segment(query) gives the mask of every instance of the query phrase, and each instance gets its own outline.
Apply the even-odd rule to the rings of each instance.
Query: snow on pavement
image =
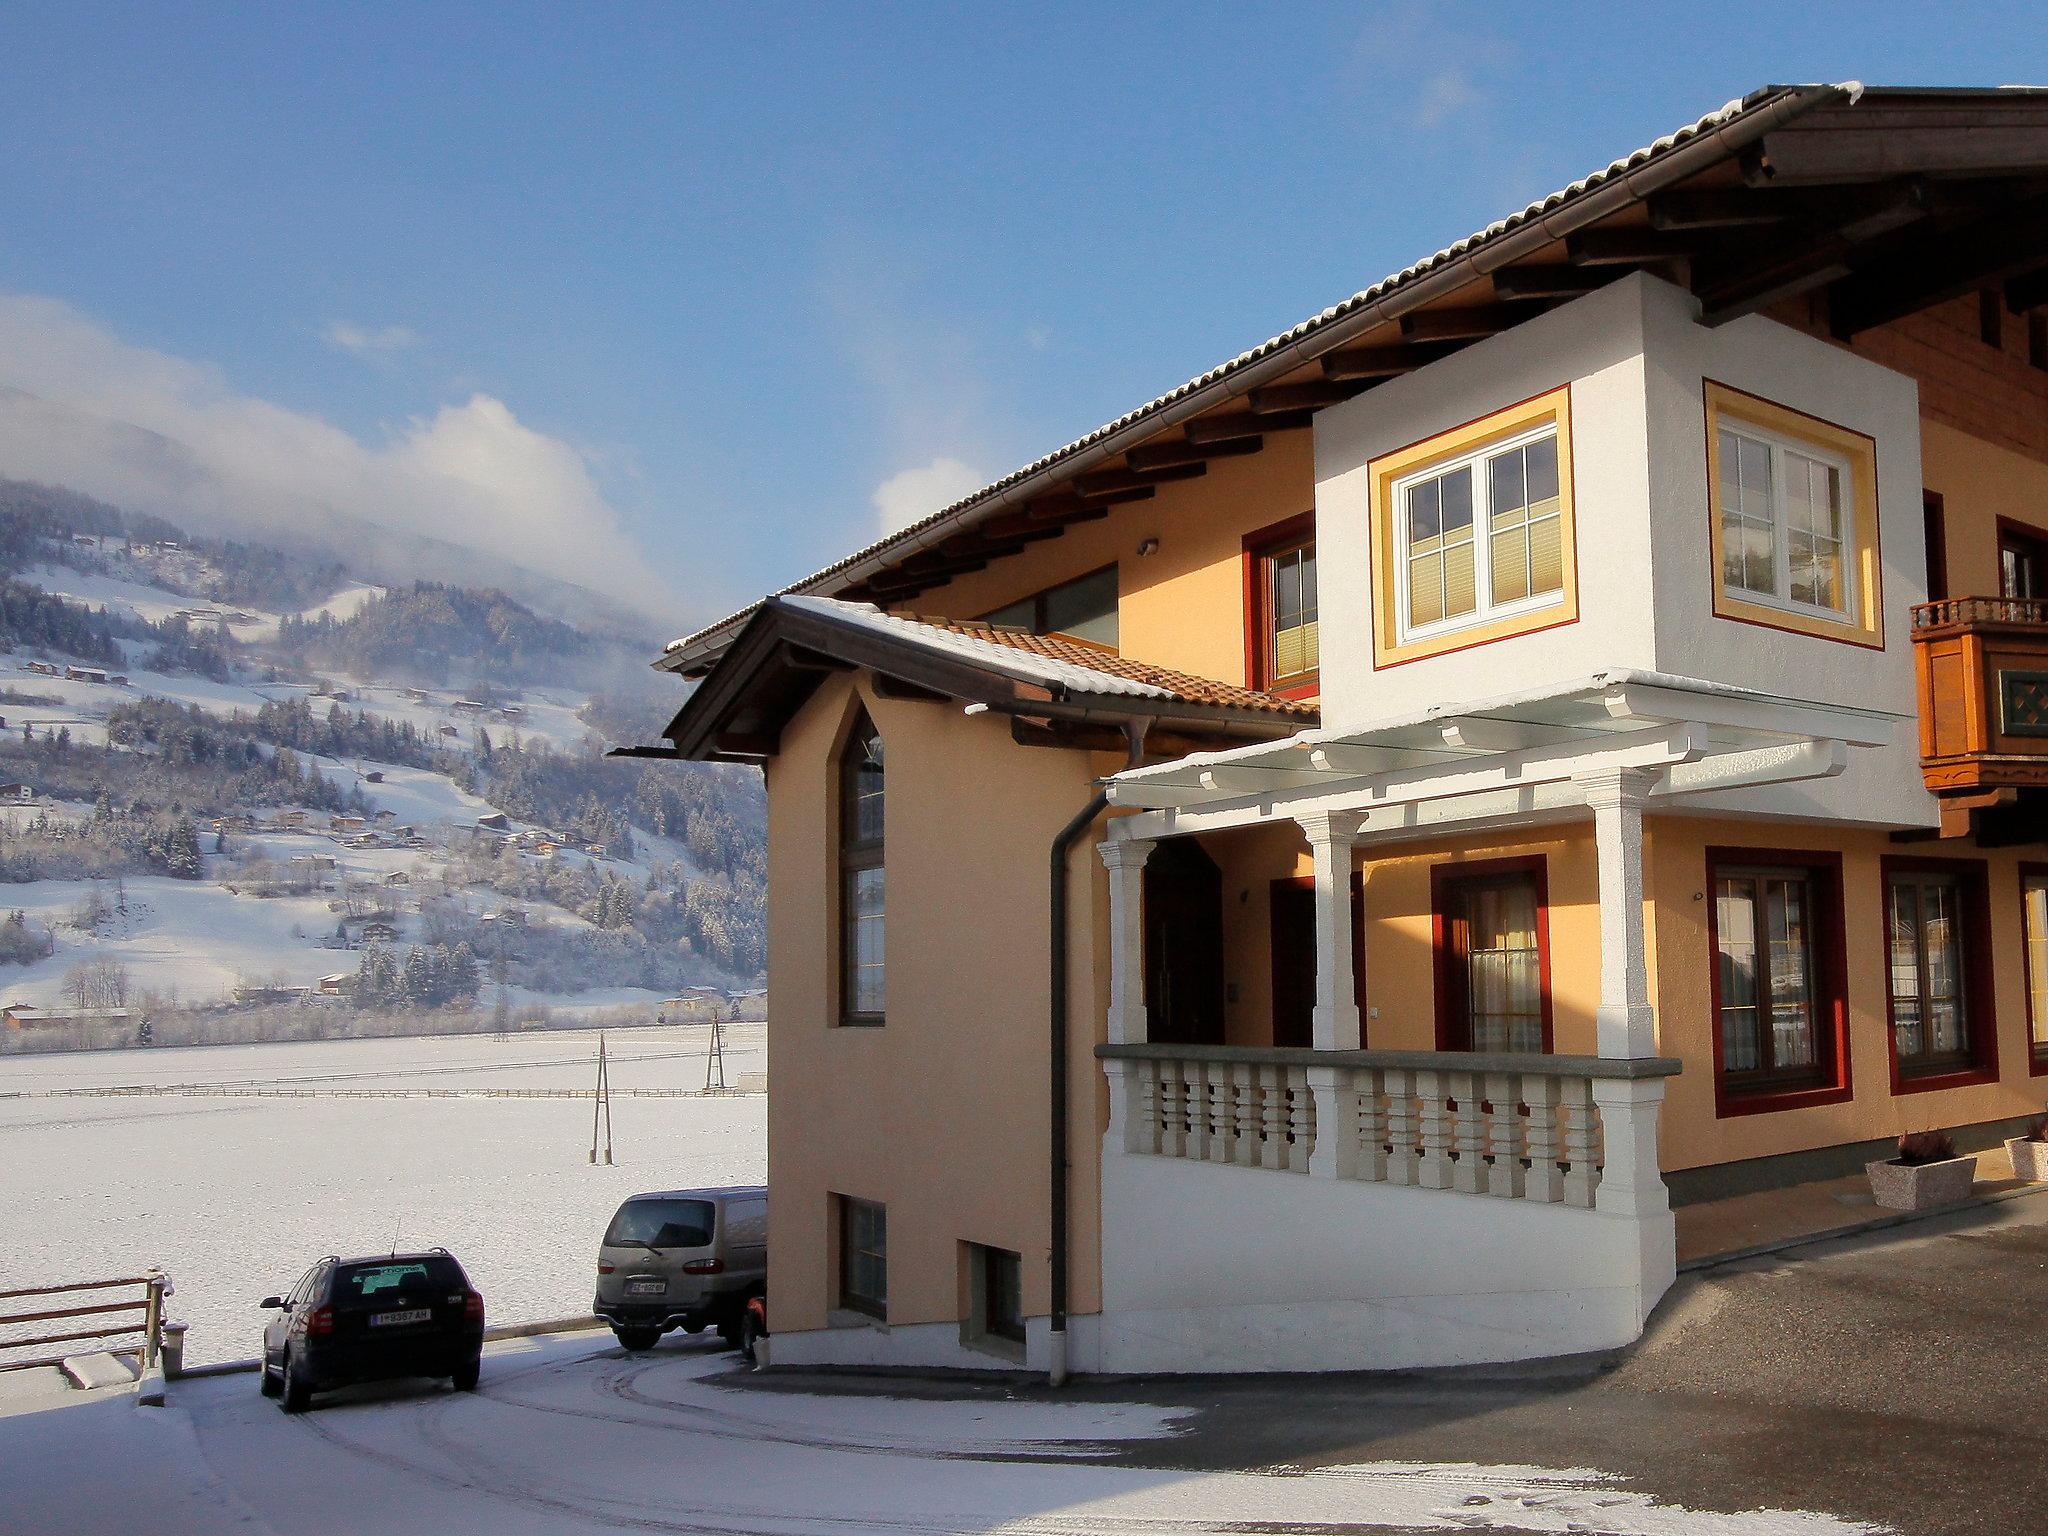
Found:
[[[1669,1503],[1596,1470],[1423,1461],[1197,1472],[1164,1467],[1151,1449],[1183,1428],[1184,1410],[1029,1395],[909,1401],[880,1388],[822,1397],[751,1391],[735,1359],[701,1340],[666,1343],[649,1355],[626,1355],[601,1336],[583,1335],[493,1345],[476,1395],[423,1385],[346,1390],[299,1418],[283,1416],[246,1375],[174,1383],[169,1409],[128,1409],[126,1393],[72,1394],[75,1403],[38,1412],[0,1395],[0,1508],[15,1512],[25,1530],[128,1531],[134,1509],[124,1479],[71,1476],[84,1457],[148,1477],[152,1530],[166,1536],[240,1528],[289,1536],[368,1531],[406,1536],[489,1530],[496,1536],[619,1530],[805,1536],[865,1532],[1008,1533],[1012,1536],[1175,1536],[1227,1533],[1585,1532],[1603,1536],[1869,1536],[1877,1527],[1795,1511],[1700,1512]]]

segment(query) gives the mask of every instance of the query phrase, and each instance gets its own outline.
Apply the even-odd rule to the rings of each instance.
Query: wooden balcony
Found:
[[[2048,794],[2048,600],[1963,596],[1919,605],[1912,611],[1920,709],[1921,756],[1926,786],[1943,799],[1943,835],[1975,830],[1976,811],[2001,816]]]

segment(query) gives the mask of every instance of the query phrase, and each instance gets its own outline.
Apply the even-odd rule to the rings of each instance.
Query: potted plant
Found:
[[[1974,1155],[1957,1156],[1952,1135],[1944,1130],[1930,1130],[1900,1136],[1897,1157],[1866,1164],[1876,1204],[1889,1210],[1916,1211],[1958,1202],[1970,1196],[1975,1177],[1976,1159]]]
[[[2048,1115],[2033,1120],[2024,1136],[2006,1139],[2005,1146],[2010,1156],[2015,1176],[2022,1180],[2032,1182],[2048,1182]]]

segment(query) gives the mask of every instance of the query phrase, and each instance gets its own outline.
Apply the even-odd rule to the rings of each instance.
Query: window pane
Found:
[[[1769,925],[1773,1066],[1779,1069],[1798,1068],[1813,1065],[1815,1058],[1812,1009],[1811,955],[1807,913],[1808,897],[1805,881],[1773,879],[1766,884]]]
[[[1416,483],[1407,492],[1409,537],[1411,553],[1419,553],[1428,548],[1435,548],[1434,542],[1442,533],[1439,482],[1433,479]]]
[[[1757,955],[1754,881],[1725,879],[1718,883],[1716,915],[1719,953],[1723,1063],[1726,1072],[1757,1071],[1763,1064],[1757,1024]]]
[[[1530,549],[1530,595],[1540,595],[1561,592],[1563,583],[1563,557],[1561,539],[1562,518],[1554,511],[1546,516],[1531,521],[1528,534]]]
[[[1409,621],[1412,626],[1423,626],[1442,619],[1444,610],[1442,561],[1440,554],[1425,554],[1412,559],[1409,564],[1410,586],[1410,608]]]
[[[1465,541],[1447,548],[1443,558],[1443,604],[1445,617],[1457,617],[1472,613],[1477,606],[1475,555],[1474,547],[1470,540],[1469,521],[1463,530]]]
[[[1530,557],[1528,528],[1524,525],[1495,532],[1492,537],[1490,553],[1492,601],[1497,604],[1519,600],[1530,594],[1529,567]]]
[[[1559,495],[1557,441],[1554,433],[1528,445],[1524,450],[1528,502],[1534,514],[1544,503],[1556,501]]]
[[[1472,470],[1470,466],[1464,466],[1441,477],[1442,525],[1447,544],[1461,534],[1469,540],[1472,520],[1473,499]]]
[[[883,742],[879,735],[870,734],[851,745],[851,769],[848,791],[851,796],[848,836],[853,842],[865,844],[881,842],[884,834],[884,795],[885,783]]]
[[[1119,591],[1118,570],[1112,566],[1047,591],[1042,597],[1045,632],[1067,635],[1112,647],[1119,643],[1118,609]]]
[[[2048,1050],[2048,875],[2030,876],[2025,885],[2023,903],[2025,960],[2030,1008],[2029,1016],[2032,1042],[2037,1050]]]
[[[849,1012],[880,1015],[885,1011],[885,870],[879,866],[850,871],[847,883],[846,900],[847,995]]]
[[[1542,1048],[1540,967],[1536,919],[1537,904],[1534,881],[1524,878],[1471,887],[1465,894],[1468,1031],[1471,1048],[1482,1051],[1540,1052]]]
[[[1494,456],[1489,462],[1491,481],[1491,510],[1497,524],[1503,515],[1525,507],[1527,498],[1525,485],[1523,451],[1519,448]]]

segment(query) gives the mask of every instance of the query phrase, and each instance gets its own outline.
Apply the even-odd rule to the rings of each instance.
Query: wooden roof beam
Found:
[[[1938,241],[1918,242],[1835,283],[1829,294],[1830,327],[1839,339],[1848,337],[1979,289],[2039,273],[2048,262],[2048,200],[2017,208],[1989,213],[1977,223],[1944,231]]]
[[[1496,334],[1534,317],[1546,306],[1526,303],[1500,304],[1416,311],[1402,316],[1399,321],[1403,336],[1413,340],[1476,340]]]
[[[1200,477],[1208,472],[1206,463],[1195,462],[1162,467],[1149,470],[1111,469],[1079,476],[1072,482],[1078,495],[1088,497],[1143,488],[1150,489],[1159,483]]]
[[[1215,443],[1261,437],[1268,434],[1312,426],[1313,411],[1301,411],[1260,414],[1248,411],[1197,417],[1187,422],[1184,430],[1190,442]]]
[[[1126,456],[1128,466],[1136,472],[1215,459],[1255,454],[1263,445],[1261,436],[1251,436],[1198,444],[1192,440],[1166,441],[1133,448]]]
[[[1248,408],[1256,414],[1287,414],[1303,410],[1314,411],[1349,399],[1367,387],[1364,383],[1327,380],[1310,380],[1301,382],[1278,384],[1250,391],[1246,398]]]
[[[1323,355],[1321,365],[1326,377],[1333,380],[1380,380],[1413,372],[1455,351],[1455,347],[1393,344],[1342,349]]]
[[[1812,232],[1805,240],[1772,246],[1772,253],[1760,262],[1742,266],[1738,258],[1696,271],[1695,292],[1702,302],[1702,323],[1716,326],[1848,276],[1867,253],[1860,248],[1881,236],[1893,234],[1924,219],[1935,204],[1927,184],[1916,177],[1890,183],[1836,209],[1836,222]]]
[[[1566,264],[1503,268],[1491,275],[1496,296],[1505,301],[1532,299],[1568,299],[1582,296],[1604,286],[1618,275]]]
[[[1680,232],[1641,228],[1600,229],[1596,228],[1569,235],[1565,242],[1568,261],[1581,266],[1612,265],[1644,265],[1692,258],[1700,253],[1703,244],[1699,237]]]
[[[1651,228],[1662,231],[1738,228],[1783,222],[1797,215],[1796,205],[1780,195],[1746,188],[1679,190],[1654,196],[1647,201],[1646,210]]]

